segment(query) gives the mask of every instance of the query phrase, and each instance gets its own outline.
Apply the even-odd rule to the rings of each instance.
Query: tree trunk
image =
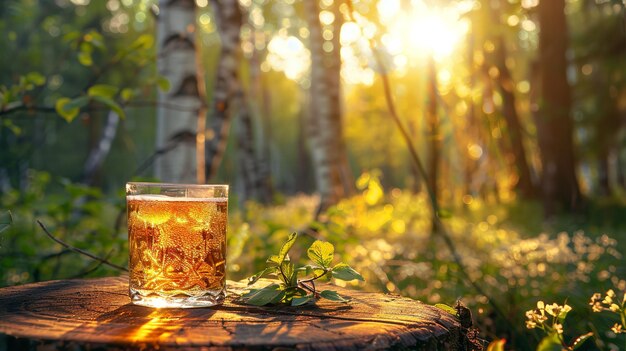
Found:
[[[514,92],[515,85],[510,72],[506,64],[506,51],[505,42],[500,35],[495,40],[495,49],[494,53],[495,65],[498,69],[499,73],[497,78],[497,82],[502,98],[502,112],[507,124],[507,132],[514,158],[513,162],[516,170],[518,178],[517,189],[524,198],[533,198],[536,194],[529,165],[527,161],[526,153],[523,141],[522,127],[520,121],[516,106],[516,100]]]
[[[214,84],[211,118],[212,127],[207,136],[205,155],[206,160],[205,165],[207,181],[215,178],[223,157],[230,127],[231,115],[230,109],[231,99],[239,89],[238,78],[238,69],[241,55],[240,42],[240,31],[243,19],[241,10],[237,0],[213,0],[212,3],[216,22],[221,42],[221,50],[218,62],[216,80]]]
[[[602,148],[598,155],[598,185],[599,195],[604,196],[611,196],[611,190],[609,172],[609,154],[608,149]]]
[[[183,134],[196,134],[197,124],[197,112],[204,104],[199,93],[196,66],[195,23],[195,2],[191,0],[159,0],[160,11],[157,27],[157,40],[158,44],[157,65],[159,73],[169,80],[171,87],[169,92],[158,92],[157,123],[157,150],[166,148],[177,140],[183,140],[187,142],[178,142],[172,150],[156,159],[155,166],[155,175],[163,181],[192,183],[196,181],[196,152],[194,138],[175,138]],[[165,106],[169,105],[179,107],[175,111]]]
[[[431,55],[428,60],[427,75],[428,75],[427,90],[428,101],[426,113],[426,117],[429,145],[428,151],[429,155],[428,160],[428,183],[435,201],[439,201],[439,192],[438,185],[439,171],[441,160],[441,137],[439,129],[439,120],[437,112],[437,83],[435,62]],[[432,220],[432,231],[437,231],[436,224],[439,221]],[[438,214],[432,214],[435,216]]]
[[[568,63],[566,59],[567,43],[567,27],[565,15],[565,0],[540,0],[538,7],[538,13],[540,29],[539,44],[540,81],[541,97],[540,103],[541,109],[537,119],[538,138],[541,154],[543,172],[542,177],[542,192],[545,212],[548,217],[560,209],[567,210],[573,210],[581,206],[581,195],[575,170],[576,162],[574,153],[573,130],[573,122],[570,115],[571,109],[571,93],[567,80],[566,71]]]
[[[339,8],[342,2],[341,0],[336,0],[331,4],[330,9],[334,15],[333,30],[334,35],[330,41],[333,49],[329,52],[325,53],[327,71],[326,75],[328,83],[328,93],[330,100],[330,118],[334,125],[335,136],[333,138],[337,140],[337,148],[334,152],[338,154],[337,161],[343,188],[343,195],[348,196],[355,194],[355,180],[349,164],[347,147],[343,135],[343,127],[342,123],[343,117],[341,86],[341,54],[340,31],[344,21],[343,15]]]
[[[626,162],[624,162],[621,148],[618,148],[616,154],[616,180],[618,185],[624,189],[626,189]]]
[[[253,133],[252,119],[248,108],[239,105],[240,106],[237,123],[237,142],[238,150],[237,154],[239,159],[239,174],[242,178],[243,182],[243,187],[240,199],[242,203],[249,199],[255,198],[257,195],[255,191],[255,176],[258,172],[254,152],[254,147],[253,142],[254,138]],[[240,104],[244,101],[238,98]],[[233,105],[236,103],[233,100]]]
[[[315,190],[312,167],[311,154],[307,148],[306,142],[307,136],[310,136],[310,127],[309,123],[312,119],[312,108],[310,102],[310,97],[305,94],[301,94],[302,98],[301,109],[298,115],[298,128],[297,151],[297,170],[295,182],[295,191],[300,192],[309,193]]]
[[[463,193],[469,195],[474,193],[472,185],[474,174],[477,167],[477,160],[469,154],[467,147],[470,147],[469,143],[473,143],[479,144],[479,135],[478,131],[480,127],[476,117],[476,111],[472,93],[471,92],[467,99],[468,108],[467,115],[466,134],[470,142],[465,145],[461,145],[467,149],[463,152],[464,160]],[[475,89],[477,72],[476,71],[474,56],[475,40],[475,35],[473,29],[472,32],[468,33],[468,44],[467,51],[468,69],[470,73],[468,89],[472,92]]]
[[[250,96],[251,100],[256,100],[257,113],[256,113],[258,125],[260,129],[260,138],[257,144],[259,151],[256,158],[257,168],[257,187],[258,199],[264,203],[268,203],[272,200],[274,191],[271,175],[271,142],[272,138],[271,131],[271,104],[269,87],[267,87],[266,80],[260,68],[261,62],[266,51],[261,51],[254,48],[250,62],[250,77],[251,81]]]
[[[311,113],[309,123],[309,131],[312,159],[315,169],[316,186],[320,194],[320,203],[317,211],[318,215],[332,205],[338,202],[340,198],[344,196],[343,187],[341,180],[341,170],[339,166],[342,158],[340,154],[341,122],[337,117],[333,118],[333,110],[327,77],[330,73],[324,58],[325,54],[323,49],[324,41],[322,34],[322,28],[319,18],[320,8],[317,0],[304,1],[307,20],[310,30],[311,76],[310,99]]]
[[[350,306],[323,299],[300,310],[287,307],[263,307],[247,306],[236,302],[236,297],[247,290],[245,283],[226,281],[231,291],[224,304],[210,308],[186,309],[153,309],[132,305],[128,296],[128,277],[88,279],[57,280],[4,288],[0,289],[0,350],[105,350],[128,351],[144,350],[183,351],[307,350],[311,351],[334,350],[470,350],[478,341],[468,329],[467,320],[459,319],[442,309],[400,296],[365,292],[324,284],[318,285],[319,289],[331,289],[343,296],[350,296],[353,302]]]
[[[116,135],[119,122],[119,117],[114,111],[109,111],[107,115],[107,119],[105,123],[104,129],[97,144],[95,146],[90,152],[85,163],[83,173],[83,183],[89,185],[93,184],[96,172],[100,169],[110,150],[113,141]]]

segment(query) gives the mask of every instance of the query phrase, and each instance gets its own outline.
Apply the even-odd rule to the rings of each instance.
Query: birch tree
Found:
[[[345,148],[341,146],[343,139],[340,114],[333,113],[333,98],[338,99],[339,94],[329,94],[329,87],[328,76],[333,74],[333,68],[336,74],[339,67],[329,67],[328,62],[325,58],[323,30],[319,17],[320,11],[318,0],[304,1],[306,17],[310,31],[311,69],[310,105],[311,109],[308,134],[310,139],[311,153],[315,171],[316,185],[321,197],[318,209],[318,214],[340,200],[345,194],[344,188],[341,179],[341,161],[346,159],[345,154]],[[333,47],[332,50],[339,50],[339,47]],[[338,35],[338,29],[334,35]]]
[[[204,85],[203,81],[198,79],[197,69],[195,36],[196,32],[195,17],[196,6],[194,0],[159,0],[159,6],[160,12],[158,17],[157,30],[157,41],[158,45],[157,66],[160,75],[164,76],[170,83],[171,88],[166,92],[159,92],[158,96],[157,119],[157,150],[166,149],[178,140],[187,140],[187,142],[180,143],[157,159],[155,163],[155,173],[158,178],[164,181],[195,183],[200,178],[197,174],[196,145],[192,138],[179,138],[180,134],[195,135],[197,130],[198,116],[201,112],[204,104],[199,87]]]
[[[232,111],[230,111],[231,99],[240,88],[238,81],[238,69],[241,55],[240,42],[240,32],[243,20],[242,13],[237,0],[213,0],[211,3],[221,43],[221,49],[218,61],[210,114],[210,127],[206,142],[205,166],[207,179],[213,179],[217,173],[223,157],[230,128]]]

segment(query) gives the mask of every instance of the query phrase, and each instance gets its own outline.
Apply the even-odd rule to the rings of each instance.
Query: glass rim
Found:
[[[205,188],[203,189],[217,188],[219,187],[228,189],[230,185],[226,184],[196,184],[176,183],[172,183],[150,182],[127,182],[126,185],[143,186],[162,187],[169,188],[173,188],[177,187],[182,188]]]

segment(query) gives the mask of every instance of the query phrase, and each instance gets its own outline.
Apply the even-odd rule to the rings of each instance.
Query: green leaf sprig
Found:
[[[248,278],[248,285],[254,285],[260,278],[268,276],[279,278],[278,283],[273,283],[260,289],[253,289],[241,297],[244,303],[256,306],[261,306],[271,304],[282,304],[294,306],[298,306],[315,301],[320,298],[341,302],[349,302],[349,297],[339,295],[336,291],[330,290],[319,291],[315,284],[316,280],[333,277],[340,280],[349,281],[355,280],[364,281],[363,277],[355,270],[346,263],[340,263],[333,265],[334,251],[334,246],[330,243],[317,240],[308,248],[307,255],[313,263],[296,268],[288,254],[298,236],[294,231],[288,238],[277,255],[272,255],[266,260],[267,267],[260,272]]]

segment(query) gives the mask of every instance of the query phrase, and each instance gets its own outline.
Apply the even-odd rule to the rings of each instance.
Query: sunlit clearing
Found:
[[[435,59],[439,60],[448,56],[454,51],[468,31],[468,22],[460,17],[468,7],[466,3],[459,3],[455,6],[443,7],[436,7],[428,6],[421,0],[411,1],[411,6],[407,7],[401,6],[398,0],[379,1],[378,8],[381,19],[388,29],[389,34],[383,37],[383,42],[393,55],[402,52],[407,55],[411,56],[432,55]]]
[[[300,40],[293,36],[279,35],[272,38],[267,47],[268,50],[267,61],[273,70],[284,72],[286,77],[295,81],[302,79],[309,68],[310,64],[310,56],[308,51]]]

